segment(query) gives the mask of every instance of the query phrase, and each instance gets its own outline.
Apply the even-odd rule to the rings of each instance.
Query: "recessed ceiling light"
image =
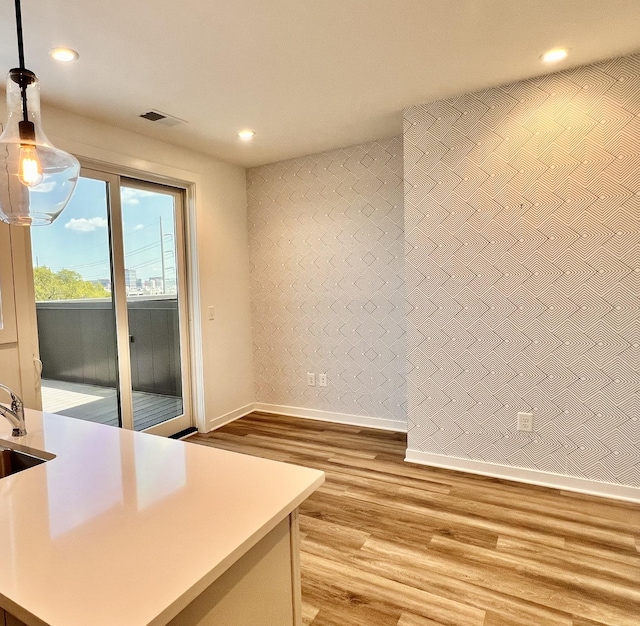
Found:
[[[253,139],[255,135],[255,131],[249,129],[245,129],[238,132],[238,135],[241,140],[245,141],[249,141]]]
[[[79,53],[74,50],[69,48],[59,47],[60,48],[55,48],[49,51],[49,55],[55,60],[64,63],[69,63],[75,61],[79,58]]]
[[[555,63],[564,60],[568,55],[568,50],[565,48],[558,48],[547,51],[541,57],[542,61],[546,63]]]

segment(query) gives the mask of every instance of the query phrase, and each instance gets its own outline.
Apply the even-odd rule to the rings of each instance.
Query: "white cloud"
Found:
[[[92,218],[82,218],[78,219],[72,218],[65,224],[65,228],[78,232],[91,232],[96,230],[99,228],[107,228],[107,220],[100,217],[94,217]]]
[[[137,224],[133,229],[133,231],[138,231],[143,229],[146,227],[142,224]]]
[[[140,198],[147,196],[155,195],[151,192],[128,187],[121,187],[121,200],[123,204],[136,205],[140,204]]]

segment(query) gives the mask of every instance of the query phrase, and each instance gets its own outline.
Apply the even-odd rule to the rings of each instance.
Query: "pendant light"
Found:
[[[41,125],[40,114],[39,81],[33,72],[25,68],[24,57],[20,0],[15,0],[16,24],[19,58],[19,67],[9,70],[6,86],[8,119],[0,139],[0,220],[10,224],[27,226],[51,224],[66,206],[75,188],[81,167],[75,157],[54,147],[45,135]]]

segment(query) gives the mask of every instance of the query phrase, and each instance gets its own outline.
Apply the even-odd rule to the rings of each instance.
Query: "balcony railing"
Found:
[[[111,299],[86,299],[37,302],[36,307],[41,359],[43,363],[42,378],[113,388],[117,387],[115,328],[113,305]],[[176,296],[160,296],[133,297],[128,299],[128,315],[130,335],[132,390],[167,396],[181,397],[181,381],[178,312]]]

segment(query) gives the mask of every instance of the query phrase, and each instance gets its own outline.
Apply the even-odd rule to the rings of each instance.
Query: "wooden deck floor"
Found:
[[[120,425],[116,389],[61,381],[42,380],[43,411],[60,414],[94,422],[116,426]],[[140,431],[168,420],[182,413],[182,399],[178,398],[134,391],[133,396],[134,422],[135,430]]]
[[[404,462],[405,435],[292,418],[254,413],[211,433],[192,436],[188,441],[322,469],[328,474],[326,483],[300,507],[303,610],[305,623],[315,626],[638,626],[640,622],[640,506],[412,464]]]

